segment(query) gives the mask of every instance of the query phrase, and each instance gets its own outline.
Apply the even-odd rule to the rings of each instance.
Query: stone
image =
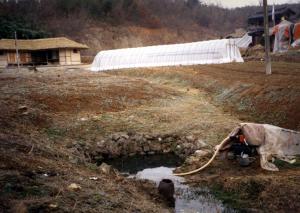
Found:
[[[145,141],[142,139],[144,139],[142,135],[138,134],[137,134],[133,136],[132,135],[131,140],[135,141],[139,141],[140,142]]]
[[[136,153],[137,151],[137,143],[133,142],[129,142],[128,147],[127,145],[128,153],[128,154],[132,153]]]
[[[128,134],[124,133],[125,132],[122,132],[118,133],[113,133],[115,134],[111,135],[111,139],[115,141],[117,141],[122,138],[126,139],[130,139],[129,138]]]
[[[27,109],[29,108],[25,105],[22,105],[18,107],[18,110],[23,111],[29,110]]]
[[[190,135],[186,137],[186,140],[189,142],[194,142],[195,141],[195,137],[192,135]]]
[[[193,164],[199,161],[199,158],[198,158],[194,156],[191,156],[189,157],[184,161],[188,164]]]
[[[174,141],[174,138],[170,137],[168,137],[164,139],[165,144],[166,143],[170,143]]]
[[[112,135],[111,138],[113,141],[117,141],[121,138],[120,134],[116,133]]]
[[[183,143],[182,146],[183,149],[185,149],[189,150],[193,148],[193,144],[189,143]]]
[[[148,140],[150,140],[154,139],[154,137],[146,134],[144,137]]]
[[[150,151],[150,147],[147,143],[143,145],[143,151],[145,152],[149,152]]]
[[[121,138],[128,139],[129,139],[129,135],[125,133],[121,133],[120,136],[121,134]]]
[[[196,150],[194,154],[195,154],[196,157],[201,158],[209,155],[211,153],[209,151],[205,150]]]
[[[105,141],[103,140],[99,141],[101,142],[97,142],[97,147],[101,148],[105,147]]]
[[[203,140],[199,139],[196,141],[196,145],[198,149],[208,147],[208,146]]]
[[[160,143],[156,141],[151,142],[149,143],[150,149],[151,151],[155,151],[158,152],[162,150],[162,147]]]
[[[49,204],[49,208],[52,208],[53,209],[58,207],[58,205],[56,204]]]
[[[69,185],[68,188],[68,189],[73,191],[77,191],[81,190],[81,186],[75,183],[73,183]]]
[[[163,149],[163,153],[170,153],[171,152],[171,148],[165,148],[167,149]]]
[[[106,175],[110,174],[113,174],[114,173],[113,168],[109,165],[105,163],[102,163],[99,168],[100,172],[104,174],[108,174]]]

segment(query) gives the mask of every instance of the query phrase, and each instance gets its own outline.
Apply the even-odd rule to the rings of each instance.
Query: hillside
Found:
[[[53,36],[66,36],[85,43],[91,47],[84,55],[94,55],[98,50],[105,49],[142,46],[147,45],[187,42],[218,38],[234,31],[235,28],[245,27],[247,16],[257,9],[257,7],[249,7],[234,9],[225,9],[214,6],[208,6],[193,0],[186,1],[182,0],[170,1],[172,0],[151,0],[147,1],[139,0],[114,0],[110,1],[104,0],[97,1],[93,0],[69,0],[65,1],[53,0],[43,0],[39,1],[25,0],[19,0],[18,5],[14,1],[4,2],[0,2],[0,38],[12,38],[16,30],[19,38],[37,38]]]

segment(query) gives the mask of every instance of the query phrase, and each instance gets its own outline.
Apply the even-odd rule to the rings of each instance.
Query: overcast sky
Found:
[[[251,5],[259,5],[259,2],[261,1],[262,3],[262,0],[201,0],[199,1],[210,4],[217,4],[221,6],[229,8],[246,6]],[[272,5],[274,2],[276,6],[276,4],[291,3],[300,3],[300,0],[268,0],[268,4],[271,5]]]

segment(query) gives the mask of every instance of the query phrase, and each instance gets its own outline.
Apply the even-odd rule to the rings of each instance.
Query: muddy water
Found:
[[[121,172],[130,174],[129,177],[131,178],[144,179],[150,180],[155,182],[157,186],[162,179],[170,179],[174,182],[175,188],[175,212],[178,213],[206,213],[235,212],[235,211],[223,205],[221,201],[215,199],[207,188],[191,187],[185,184],[185,179],[182,177],[178,177],[173,175],[173,171],[175,167],[180,165],[183,161],[174,155],[169,154],[167,155],[139,156],[123,159],[116,159],[112,161],[106,162],[117,168]]]

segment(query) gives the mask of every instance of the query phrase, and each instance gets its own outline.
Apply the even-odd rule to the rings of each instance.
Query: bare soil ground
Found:
[[[69,147],[74,143],[91,147],[102,139],[115,132],[135,132],[151,134],[165,134],[194,135],[213,145],[218,143],[238,123],[242,121],[265,122],[300,131],[300,63],[275,62],[273,67],[274,75],[266,77],[263,72],[263,64],[259,62],[249,62],[240,64],[124,70],[118,72],[94,73],[82,69],[46,68],[37,72],[8,70],[1,70],[0,77],[0,132],[0,210],[5,211],[35,212],[39,210],[43,211],[139,212],[166,212],[171,211],[161,203],[151,184],[134,182],[117,175],[106,175],[100,172],[95,164],[89,160],[88,153],[74,152]],[[192,176],[189,180],[196,184],[205,183],[216,188],[216,192],[227,192],[232,196],[240,196],[235,206],[240,207],[240,200],[247,199],[252,202],[242,203],[245,208],[256,209],[267,208],[275,211],[290,212],[299,209],[299,168],[283,166],[279,173],[270,173],[260,170],[258,166],[245,169],[222,161],[217,161],[212,167],[203,173]],[[253,183],[266,186],[249,198],[254,187],[243,187],[242,183]],[[67,188],[72,182],[81,186],[81,190],[73,191]],[[288,201],[286,193],[293,192]],[[99,177],[91,181],[90,177]],[[256,205],[259,199],[264,200]]]

